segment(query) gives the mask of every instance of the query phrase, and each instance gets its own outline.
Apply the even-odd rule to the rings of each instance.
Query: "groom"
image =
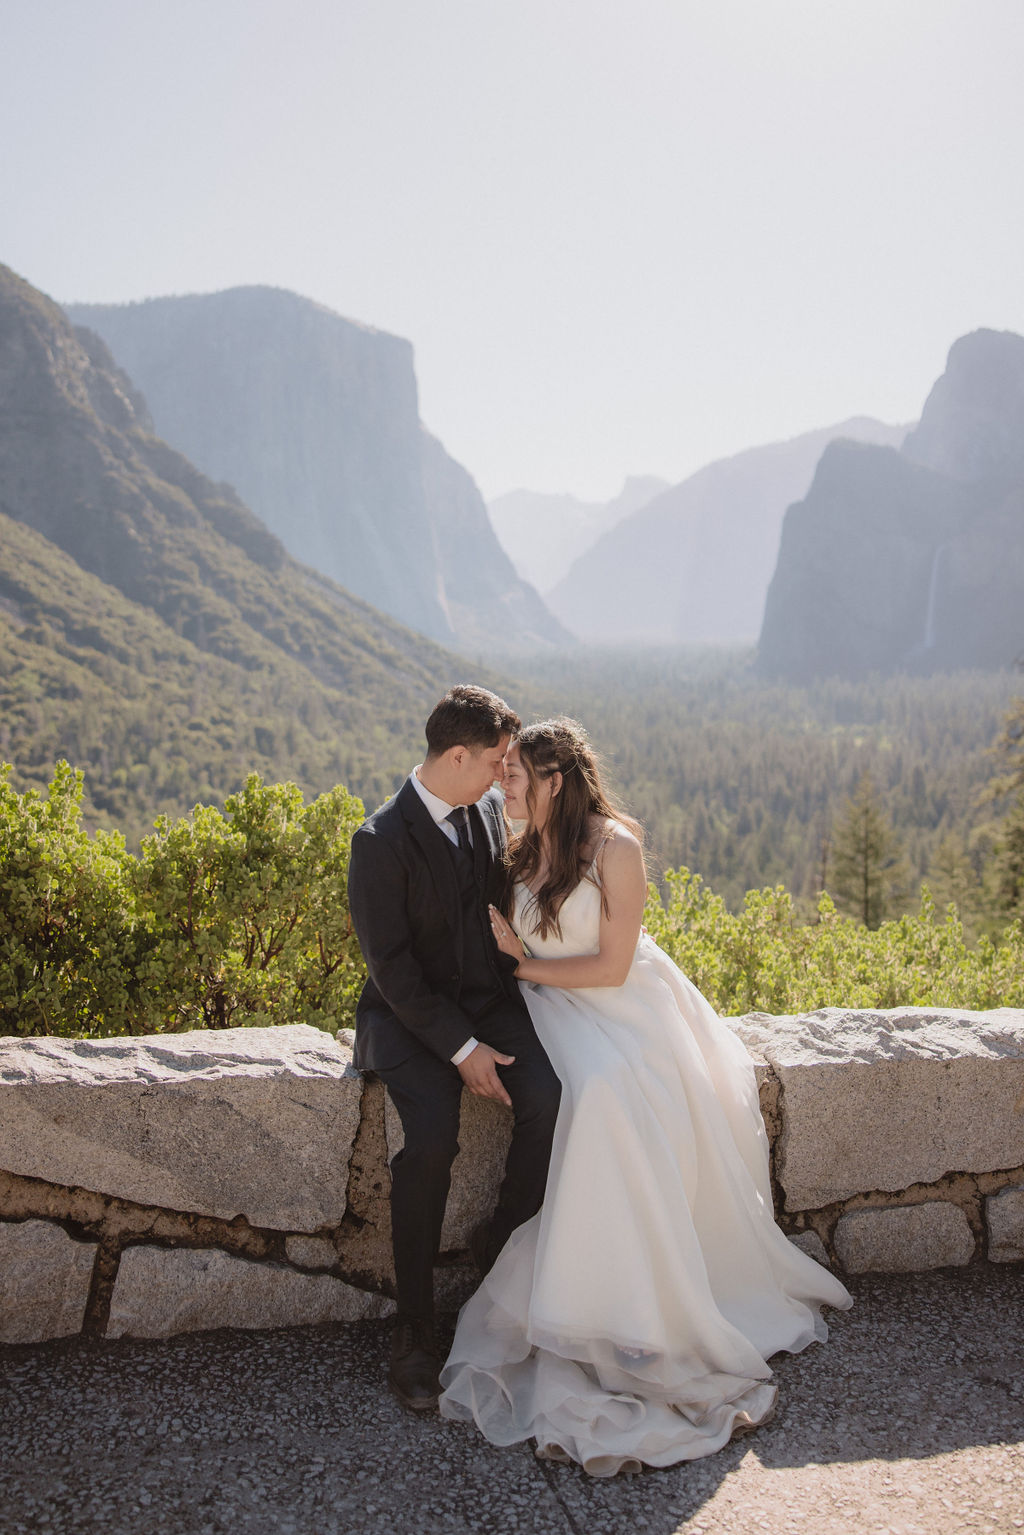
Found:
[[[561,1086],[536,1036],[509,962],[495,947],[486,907],[499,893],[505,836],[502,796],[493,787],[519,718],[501,698],[481,687],[455,686],[434,707],[426,725],[427,754],[396,795],[364,822],[353,837],[349,877],[350,910],[369,974],[356,1009],[355,1065],[382,1078],[402,1121],[405,1145],[392,1160],[391,1212],[398,1309],[392,1341],[389,1382],[401,1402],[419,1411],[437,1403],[439,1362],[434,1334],[433,1274],[458,1138],[462,1088],[513,1107],[515,1124],[495,1214],[473,1237],[473,1257],[485,1272],[515,1227],[534,1215],[542,1200]]]

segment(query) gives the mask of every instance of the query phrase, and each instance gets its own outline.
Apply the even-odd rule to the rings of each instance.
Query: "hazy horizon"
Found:
[[[1024,9],[1008,0],[860,0],[698,3],[523,0],[513,9],[473,0],[310,0],[298,9],[275,0],[54,3],[1,0],[0,119],[8,152],[0,169],[0,259],[60,302],[113,302],[261,283],[290,289],[359,322],[408,337],[415,349],[423,420],[493,499],[518,488],[609,501],[628,475],[656,475],[674,484],[714,459],[863,414],[893,423],[915,420],[955,338],[980,327],[1024,332],[1024,221],[1013,168],[1024,125]]]

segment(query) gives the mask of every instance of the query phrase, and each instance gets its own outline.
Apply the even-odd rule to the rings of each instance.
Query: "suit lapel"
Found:
[[[486,876],[489,864],[494,857],[493,840],[493,832],[486,810],[479,805],[467,807],[472,829],[473,846],[472,850],[474,873],[478,876]]]
[[[425,858],[436,887],[440,904],[454,931],[459,967],[462,963],[463,939],[462,905],[452,858],[444,843],[444,834],[436,824],[411,783],[407,779],[398,795],[398,802],[410,834]]]
[[[470,808],[470,815],[473,820],[473,832],[476,846],[482,843],[486,846],[487,858],[490,862],[500,863],[504,854],[503,824],[500,819],[500,812],[489,792],[478,803]]]

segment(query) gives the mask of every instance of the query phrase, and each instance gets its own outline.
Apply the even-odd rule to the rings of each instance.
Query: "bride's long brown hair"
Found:
[[[565,899],[584,877],[598,883],[591,863],[586,858],[592,818],[616,821],[630,830],[642,843],[642,827],[624,811],[602,785],[597,758],[580,723],[563,717],[526,726],[515,738],[528,779],[526,802],[531,818],[536,806],[538,782],[560,771],[563,785],[550,802],[545,828],[550,859],[546,878],[529,905],[541,938],[552,932],[561,938],[558,914]],[[506,902],[510,909],[513,884],[519,879],[529,886],[542,865],[541,832],[528,822],[524,829],[510,837],[506,861],[508,872]],[[602,903],[607,915],[607,904],[602,890]]]

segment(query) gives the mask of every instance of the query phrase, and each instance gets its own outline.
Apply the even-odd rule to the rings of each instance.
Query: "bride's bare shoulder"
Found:
[[[642,855],[640,841],[627,826],[615,819],[595,816],[588,830],[588,854],[591,859],[600,858],[603,864],[610,853],[617,863]]]

